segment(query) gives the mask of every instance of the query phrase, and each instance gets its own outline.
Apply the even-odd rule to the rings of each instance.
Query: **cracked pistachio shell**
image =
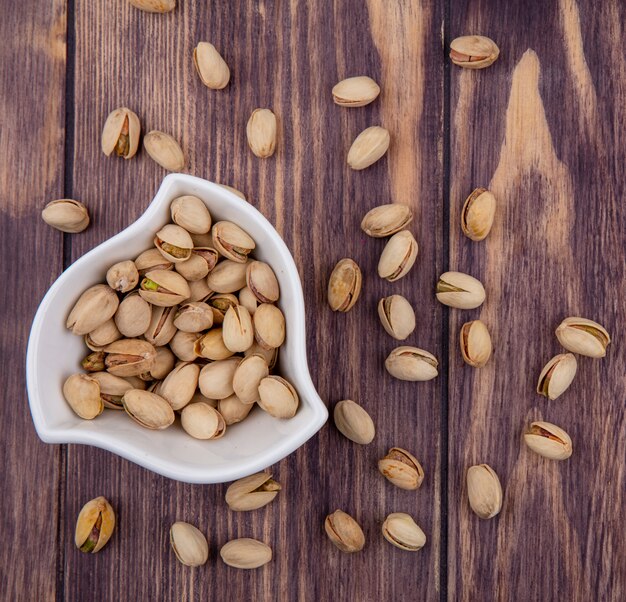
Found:
[[[161,430],[169,427],[174,421],[175,417],[174,412],[168,402],[160,396],[151,392],[142,390],[132,389],[123,394],[122,402],[126,413],[137,423],[146,428],[154,430]]]
[[[493,40],[484,36],[471,35],[455,38],[450,45],[450,58],[455,65],[472,69],[481,69],[489,66],[495,62],[499,55],[499,49]]]
[[[224,317],[222,328],[222,335],[224,344],[226,348],[233,352],[244,352],[251,346],[254,341],[254,330],[251,316],[246,308],[239,305],[237,305],[228,309]]]
[[[537,386],[537,393],[546,397],[552,400],[557,399],[571,384],[576,374],[577,368],[577,362],[575,356],[571,353],[556,355],[546,364],[540,374]]]
[[[192,252],[187,260],[175,264],[175,270],[188,281],[188,283],[205,279],[209,272],[208,263],[199,255],[195,254]]]
[[[213,44],[206,42],[200,42],[193,51],[193,59],[196,70],[203,84],[209,88],[218,90],[222,89],[228,85],[230,78],[230,71],[228,65],[220,54],[216,49]]]
[[[286,380],[279,376],[271,375],[262,379],[259,384],[259,396],[258,405],[265,411],[275,418],[287,419],[293,417],[297,410],[299,403],[299,397],[294,387]]]
[[[190,296],[188,301],[207,301],[215,292],[209,288],[206,278],[201,280],[188,282],[190,290]]]
[[[272,502],[277,495],[281,488],[280,484],[272,479],[272,473],[260,472],[233,482],[228,488],[225,495],[225,500],[230,509],[234,511],[249,511],[258,509]]]
[[[477,516],[483,519],[489,519],[499,514],[502,506],[503,496],[502,488],[498,476],[492,468],[486,464],[481,464],[472,466],[468,469],[466,478],[469,502],[471,508]]]
[[[81,336],[85,335],[93,331],[113,317],[119,306],[119,300],[115,292],[108,286],[103,284],[99,284],[89,288],[83,292],[72,309],[66,321],[66,327],[75,334]]]
[[[251,236],[236,224],[228,221],[221,221],[214,224],[211,233],[213,245],[219,252],[225,258],[238,263],[247,263],[248,254],[257,247]]]
[[[256,296],[248,286],[246,286],[239,291],[238,298],[239,304],[243,306],[248,310],[251,315],[255,315],[254,314],[260,302]]]
[[[127,338],[135,338],[143,335],[147,330],[150,324],[152,316],[152,311],[149,303],[136,293],[133,293],[128,295],[122,300],[114,317],[115,323],[120,333]]]
[[[416,458],[407,451],[401,448],[394,447],[390,449],[385,457],[378,461],[378,468],[382,475],[386,477],[389,482],[402,489],[409,490],[414,490],[420,487],[424,478],[424,470]]]
[[[194,348],[195,357],[202,357],[211,360],[217,361],[226,359],[231,357],[234,353],[225,346],[223,338],[223,333],[222,328],[213,328],[195,341]]]
[[[461,327],[459,340],[461,352],[464,361],[470,366],[479,368],[485,366],[491,356],[492,350],[492,344],[489,332],[485,324],[479,320],[467,322]]]
[[[270,157],[274,154],[275,150],[277,135],[277,120],[275,114],[269,109],[255,109],[252,113],[248,121],[246,129],[248,144],[254,155],[260,158],[266,158]]]
[[[132,111],[125,107],[113,110],[108,116],[104,124],[101,141],[101,147],[104,154],[108,156],[114,153],[119,157],[126,159],[132,158],[137,152],[141,130],[140,122],[138,116]]]
[[[355,519],[343,511],[339,509],[326,517],[324,524],[325,532],[332,543],[341,551],[347,553],[354,553],[362,550],[365,545],[365,536],[360,526]]]
[[[406,275],[414,264],[418,254],[418,244],[412,234],[407,230],[403,230],[393,235],[389,240],[383,250],[378,265],[378,275],[390,282],[394,282]]]
[[[158,306],[168,307],[176,305],[182,301],[188,299],[191,293],[188,282],[181,275],[173,271],[161,270],[153,270],[146,273],[140,284],[139,294],[148,302]]]
[[[107,372],[98,372],[90,375],[100,385],[100,397],[105,408],[117,410],[123,410],[122,399],[123,395],[129,390],[133,388],[133,385],[123,378],[111,374]]]
[[[361,290],[362,280],[362,275],[359,267],[356,262],[349,258],[344,258],[339,261],[334,268],[329,278],[328,293],[328,301],[330,306],[333,311],[347,312],[353,307],[358,299]]]
[[[91,419],[95,418],[102,413],[104,406],[100,394],[100,387],[99,382],[90,375],[84,374],[72,374],[65,382],[63,386],[63,394],[68,404],[75,413],[80,417],[84,419]]]
[[[556,460],[564,460],[568,458],[572,455],[572,442],[570,437],[564,430],[557,426],[547,422],[538,421],[532,422],[530,427],[524,435],[524,439],[527,446],[533,451],[546,458]]]
[[[260,399],[258,388],[261,380],[269,375],[269,369],[265,358],[259,354],[255,353],[244,357],[237,366],[233,376],[232,384],[234,392],[242,403],[251,405]]]
[[[489,191],[484,188],[477,188],[469,195],[464,204],[461,215],[461,227],[464,234],[473,241],[480,241],[486,238],[492,227],[495,215],[496,203],[494,195]]]
[[[75,544],[82,552],[89,553],[96,553],[104,547],[112,535],[115,527],[115,513],[109,502],[104,497],[100,496],[86,503],[82,508],[77,519],[75,531]]]
[[[225,184],[217,184],[221,187],[230,192],[234,194],[243,200],[247,200],[244,194],[239,190],[235,188]]]
[[[196,402],[198,403],[189,404],[184,407],[181,412],[181,424],[184,430],[191,436],[197,439],[205,440],[222,438],[226,431],[226,423],[223,417],[217,410],[207,403],[203,402]]]
[[[111,318],[92,331],[85,335],[85,343],[90,350],[95,351],[101,351],[103,347],[123,337],[117,328],[117,327],[113,318]]]
[[[254,333],[257,343],[263,347],[268,348],[278,348],[283,344],[285,337],[285,319],[280,309],[274,305],[268,304],[262,304],[258,306],[253,317]]]
[[[173,262],[167,260],[157,248],[152,248],[143,252],[136,258],[134,262],[140,276],[144,276],[148,272],[154,270],[171,270],[173,267]]]
[[[226,425],[229,426],[240,422],[246,418],[252,409],[253,404],[245,404],[241,402],[237,396],[234,394],[226,398],[218,401],[217,409],[224,419]]]
[[[361,170],[370,166],[381,158],[387,152],[390,142],[390,136],[387,130],[379,126],[371,126],[360,133],[354,141],[348,152],[347,161],[348,165],[354,170]]]
[[[184,156],[181,148],[177,141],[171,136],[165,133],[154,130],[147,133],[144,137],[143,141],[144,147],[149,156],[157,163],[166,170],[174,172],[180,172],[185,166]]]
[[[209,232],[211,228],[212,220],[209,210],[204,202],[198,197],[191,195],[184,195],[173,200],[170,206],[171,217],[173,222],[191,234],[204,234]]]
[[[279,297],[279,285],[275,274],[273,270],[268,264],[261,261],[252,261],[247,264],[246,277],[246,282],[247,286],[260,303],[272,303],[277,301]]]
[[[394,295],[380,299],[378,305],[378,314],[381,322],[386,332],[391,336],[397,340],[405,340],[414,330],[416,325],[415,314],[413,309],[408,301],[402,295]]]
[[[166,347],[156,347],[156,357],[153,367],[148,371],[141,374],[139,378],[146,381],[161,380],[165,378],[172,370],[176,362],[176,358],[171,350]],[[133,388],[140,388],[136,386]]]
[[[91,221],[86,207],[79,201],[68,199],[61,199],[49,202],[44,208],[41,214],[43,221],[52,227],[63,232],[70,233],[77,233],[86,229]]]
[[[211,399],[224,399],[234,394],[233,384],[233,380],[236,369],[242,359],[237,357],[214,361],[204,366],[201,370],[199,376],[198,386],[202,394]]]
[[[177,331],[170,341],[169,346],[178,359],[182,361],[195,361],[198,356],[195,352],[195,346],[200,336],[198,333],[189,333],[181,331]]]
[[[175,327],[184,332],[195,333],[210,329],[213,325],[213,312],[210,306],[203,302],[189,302],[180,306],[176,312],[173,323]]]
[[[200,370],[200,366],[194,363],[182,362],[176,365],[163,380],[159,388],[159,395],[165,399],[171,406],[173,410],[179,410],[183,408],[188,404],[195,393],[197,387]]]
[[[334,86],[332,90],[333,101],[338,105],[346,107],[360,107],[368,105],[376,99],[380,92],[380,88],[376,82],[371,78],[367,76],[357,76],[348,78],[341,81]]]
[[[426,545],[426,536],[421,528],[415,522],[411,516],[405,513],[392,513],[387,516],[382,526],[382,533],[386,540],[396,547],[406,551],[417,551]]]
[[[258,568],[270,562],[272,558],[272,549],[264,543],[254,539],[248,538],[241,538],[232,540],[225,544],[220,551],[220,555],[224,563],[235,568],[246,569],[253,569]]]
[[[214,324],[222,324],[225,315],[229,308],[237,306],[237,297],[232,294],[229,293],[225,294],[214,294],[206,303],[211,307],[213,314]]]
[[[106,276],[107,283],[112,289],[122,293],[129,292],[137,286],[139,279],[139,274],[134,262],[131,260],[126,260],[115,264],[108,269]]]
[[[107,371],[117,376],[125,377],[130,376],[137,376],[149,370],[153,367],[156,360],[156,350],[149,342],[137,339],[120,339],[104,347],[104,350],[107,354],[105,361]]]
[[[256,342],[245,352],[244,351],[244,356],[247,357],[250,355],[256,354],[260,355],[264,359],[267,364],[269,369],[272,370],[275,366],[277,361],[279,349],[278,348],[268,349],[264,348]]]
[[[568,317],[556,328],[556,335],[561,345],[569,351],[585,356],[596,358],[600,358],[606,356],[606,348],[611,343],[610,335],[604,327],[596,322],[585,318],[577,317]]]
[[[155,246],[162,254],[165,259],[175,264],[180,262],[184,262],[189,259],[194,245],[190,234],[183,228],[174,224],[167,224],[157,232],[154,241]]]
[[[129,0],[130,4],[137,8],[146,12],[159,13],[166,13],[175,9],[176,5],[176,0]]]
[[[170,544],[178,560],[184,565],[192,567],[202,566],[207,562],[209,553],[208,543],[204,535],[194,526],[188,523],[178,521],[173,524],[170,529]]]
[[[342,400],[335,405],[333,416],[336,427],[345,437],[358,444],[368,444],[374,439],[375,433],[375,426],[370,416],[362,407],[352,400]]]
[[[97,352],[93,352],[89,354],[81,361],[81,365],[84,370],[88,372],[95,372],[104,370],[104,360],[106,355],[102,350]]]
[[[395,349],[390,353],[385,362],[385,366],[388,372],[394,377],[401,380],[414,381],[426,381],[435,378],[438,374],[438,362],[435,356],[424,350],[414,347],[406,346],[402,346]]]
[[[153,306],[151,310],[151,320],[147,330],[144,334],[145,339],[156,347],[165,345],[169,343],[176,332],[176,328],[173,323],[177,310],[176,306],[165,307],[157,306]]]
[[[230,294],[238,291],[242,288],[246,286],[246,264],[226,259],[218,263],[215,267],[209,274],[207,278],[207,284],[210,289],[216,293],[225,294]]]
[[[364,217],[361,223],[362,230],[368,235],[372,237],[378,238],[390,236],[404,229],[413,220],[413,214],[411,208],[407,206],[395,203],[379,205],[370,210]]]
[[[485,301],[485,291],[481,282],[475,278],[467,274],[459,272],[446,272],[440,276],[436,286],[436,297],[442,304],[461,309],[473,309],[478,307]]]

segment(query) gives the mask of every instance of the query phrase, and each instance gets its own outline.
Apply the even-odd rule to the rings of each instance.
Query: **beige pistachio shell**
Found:
[[[237,396],[233,394],[227,398],[219,400],[218,403],[217,409],[224,419],[226,425],[229,426],[240,422],[246,418],[252,409],[253,404],[245,404],[241,402]]]
[[[381,323],[388,334],[397,340],[404,340],[414,331],[416,324],[415,314],[413,309],[409,302],[402,295],[393,295],[381,299],[378,304],[378,313]]]
[[[256,245],[252,237],[239,226],[229,221],[221,221],[214,224],[211,231],[212,241],[214,246],[222,256],[235,262],[242,263],[246,263],[248,255],[251,251],[255,249]]]
[[[259,382],[259,396],[258,405],[265,411],[276,418],[287,419],[293,417],[297,410],[299,403],[299,397],[294,387],[286,380],[280,376],[270,375]]]
[[[277,136],[277,120],[275,114],[269,109],[255,109],[249,118],[246,129],[248,144],[254,155],[260,158],[267,158],[272,156],[275,151]]]
[[[230,294],[238,291],[246,285],[246,264],[233,261],[228,259],[219,262],[209,274],[207,278],[207,284],[210,290],[222,294]]]
[[[72,374],[65,382],[63,386],[63,394],[68,404],[75,413],[80,417],[84,419],[91,419],[95,418],[102,413],[104,406],[100,394],[100,386],[98,381],[86,374]]]
[[[176,6],[176,0],[129,0],[130,4],[143,11],[155,13],[166,13],[174,10]]]
[[[247,404],[252,404],[259,400],[259,393],[258,388],[261,380],[269,375],[269,369],[265,358],[258,354],[251,354],[242,359],[234,372],[232,384],[234,392],[242,403]]]
[[[211,307],[213,314],[214,324],[222,324],[226,313],[230,307],[235,307],[238,303],[237,296],[228,293],[224,294],[214,294],[206,303]]]
[[[93,331],[113,317],[119,305],[119,300],[115,292],[108,285],[100,284],[91,287],[84,291],[79,298],[68,316],[65,326],[75,334],[81,336],[85,335]]]
[[[204,535],[194,526],[185,522],[175,522],[170,529],[170,544],[179,562],[187,566],[193,567],[202,566],[207,562],[209,553],[208,544]]]
[[[98,352],[93,352],[89,354],[81,361],[81,365],[84,370],[88,372],[95,372],[104,370],[104,366],[105,354],[102,350]]]
[[[272,473],[260,472],[234,482],[228,488],[225,495],[225,500],[230,509],[234,511],[249,511],[258,509],[265,506],[274,500],[281,488],[280,484],[272,479]]]
[[[104,350],[107,354],[105,362],[106,368],[110,373],[120,377],[137,376],[149,370],[153,367],[156,360],[156,351],[153,345],[146,341],[137,339],[120,339],[104,347]]]
[[[170,341],[169,346],[178,359],[182,361],[194,361],[199,357],[196,353],[196,345],[200,336],[202,336],[198,333],[189,333],[181,331],[177,331]]]
[[[143,252],[136,258],[134,262],[140,276],[144,276],[148,272],[154,270],[171,270],[173,267],[173,263],[165,258],[161,252],[156,248],[152,248]]]
[[[418,254],[418,244],[412,234],[407,230],[403,230],[393,235],[389,240],[383,250],[378,265],[378,275],[390,282],[394,282],[406,275],[414,264]]]
[[[176,332],[176,328],[173,323],[177,310],[176,306],[165,307],[159,306],[153,306],[151,312],[151,320],[147,330],[144,334],[145,339],[155,346],[162,346],[168,344],[174,336]]]
[[[123,410],[123,406],[121,400],[124,394],[134,386],[123,378],[114,375],[104,371],[94,373],[89,376],[99,383],[100,391],[100,396],[105,408],[119,410]]]
[[[210,329],[213,325],[213,312],[210,306],[203,302],[190,302],[179,306],[176,312],[173,323],[175,327],[184,332],[196,333]]]
[[[116,340],[123,338],[117,327],[113,318],[111,318],[92,331],[85,335],[85,343],[90,350],[95,351],[100,351],[103,347]]]
[[[214,408],[217,409],[218,400],[208,398],[198,391],[197,391],[192,398],[188,405],[195,403],[205,403]]]
[[[495,215],[496,203],[494,195],[489,191],[484,188],[477,188],[469,195],[464,204],[461,215],[461,227],[464,234],[473,241],[480,241],[486,238],[492,227]]]
[[[75,531],[75,544],[83,553],[96,553],[102,549],[109,540],[113,533],[116,521],[114,510],[106,498],[100,496],[86,503],[82,508],[77,519]]]
[[[181,227],[191,234],[203,234],[209,232],[211,228],[212,220],[209,210],[205,203],[198,197],[191,195],[184,195],[173,200],[170,206],[170,210],[172,221],[177,225]]]
[[[325,532],[332,543],[341,551],[347,553],[354,553],[362,550],[365,545],[365,536],[360,526],[355,519],[343,511],[339,509],[326,517],[324,524]]]
[[[200,256],[196,254],[195,255],[192,250],[188,259],[182,262],[177,262],[175,265],[175,270],[189,282],[198,281],[205,278],[210,271],[206,261]]]
[[[259,303],[275,303],[279,298],[279,285],[275,274],[273,270],[268,264],[261,261],[252,261],[247,264],[246,277],[246,282],[247,286]]]
[[[530,427],[524,435],[524,439],[526,444],[531,450],[544,457],[555,460],[564,460],[570,457],[572,453],[572,442],[570,437],[564,430],[557,426],[547,422],[538,421],[532,422]]]
[[[572,383],[576,374],[577,368],[577,362],[575,356],[571,353],[560,354],[552,358],[545,366],[540,374],[537,386],[537,393],[546,397],[552,400],[557,399]]]
[[[224,317],[222,328],[222,335],[224,344],[226,348],[233,352],[244,352],[253,344],[255,334],[252,319],[247,309],[239,305],[237,305],[228,309]]]
[[[140,374],[140,378],[146,381],[159,380],[163,380],[174,368],[176,361],[176,357],[170,349],[166,347],[156,347],[156,358],[153,367],[148,372]],[[135,388],[140,388],[136,386]]]
[[[259,304],[259,301],[248,285],[240,290],[238,296],[238,300],[239,304],[245,307],[251,315],[255,315],[254,314]]]
[[[119,262],[110,267],[106,275],[106,279],[108,284],[112,289],[122,293],[125,293],[130,291],[136,287],[139,281],[139,274],[134,262],[130,259],[125,261]]]
[[[150,324],[152,316],[152,311],[149,303],[136,293],[133,293],[126,296],[120,304],[114,318],[116,326],[121,334],[127,338],[135,338],[143,335],[147,330]]]
[[[277,348],[281,346],[285,339],[285,319],[280,309],[274,305],[268,304],[260,304],[253,317],[254,333],[256,340],[262,347],[268,348]]]
[[[212,44],[207,42],[200,42],[193,51],[193,59],[196,70],[203,84],[209,88],[214,89],[222,89],[228,85],[230,78],[230,71],[227,64],[220,54]]]
[[[405,551],[417,551],[426,545],[426,536],[421,528],[415,522],[411,516],[405,513],[392,513],[387,516],[382,526],[382,533],[386,540],[393,545]]]
[[[231,540],[220,549],[220,555],[224,563],[235,568],[246,569],[253,569],[258,568],[270,562],[272,558],[272,551],[270,547],[264,543],[254,539],[244,538]]]
[[[204,366],[200,371],[198,385],[202,394],[211,399],[224,399],[234,394],[233,383],[234,374],[241,359],[237,357],[222,360],[214,361]]]
[[[556,335],[561,345],[571,352],[590,357],[599,358],[606,356],[606,348],[611,343],[610,335],[604,327],[595,321],[580,317],[568,317],[556,328]]]
[[[167,224],[157,232],[154,241],[155,246],[162,254],[165,259],[175,264],[186,261],[190,258],[193,247],[193,242],[189,233],[183,228],[174,224]]]
[[[153,270],[146,273],[140,284],[139,294],[148,302],[154,305],[166,307],[174,306],[190,297],[191,292],[187,281],[179,274],[173,271],[163,270]]]
[[[492,354],[492,341],[488,330],[485,324],[479,320],[467,322],[461,327],[459,339],[461,353],[464,361],[470,366],[480,368],[486,365]]]
[[[131,389],[125,393],[122,399],[123,405],[126,412],[135,422],[146,428],[154,430],[161,430],[169,427],[174,421],[175,417],[174,412],[168,402],[160,396],[152,392],[134,389]]]
[[[166,170],[174,172],[180,172],[185,166],[185,159],[181,148],[177,141],[171,136],[159,131],[153,130],[145,135],[143,141],[144,147],[149,156],[157,163]]]
[[[215,293],[209,287],[206,279],[202,279],[198,281],[193,281],[188,283],[190,290],[190,296],[188,301],[206,301]]]
[[[414,490],[420,487],[424,478],[424,471],[418,460],[411,454],[407,451],[401,448],[394,447],[390,449],[385,457],[378,461],[378,468],[381,474],[387,478],[387,480],[399,488],[407,490]]]
[[[216,361],[223,360],[231,357],[234,353],[225,346],[223,338],[223,333],[222,328],[213,328],[204,335],[197,339],[194,346],[194,351],[197,357],[201,357]]]
[[[407,206],[395,203],[391,203],[378,206],[370,210],[364,217],[361,223],[362,230],[368,235],[372,237],[378,238],[390,236],[404,229],[413,220],[413,214],[411,208]]]
[[[489,66],[495,62],[499,55],[499,49],[493,40],[484,36],[470,35],[456,38],[450,43],[450,59],[456,65],[467,68],[474,69],[481,69]]]
[[[197,387],[200,370],[200,366],[194,363],[185,362],[181,362],[174,367],[164,379],[159,388],[159,395],[165,399],[171,406],[173,410],[179,410],[183,408],[188,404],[195,393]]]
[[[114,153],[119,157],[126,159],[132,158],[136,153],[138,148],[141,130],[140,122],[138,116],[132,111],[125,107],[113,110],[108,116],[104,124],[101,141],[101,147],[104,154],[108,156]]]
[[[371,126],[360,133],[354,141],[348,153],[347,160],[348,165],[354,170],[361,170],[367,168],[377,161],[387,152],[390,142],[390,136],[387,130],[379,126]]]
[[[43,221],[52,227],[63,232],[70,233],[77,233],[86,229],[91,221],[86,207],[79,201],[68,199],[61,199],[49,202],[44,208],[41,214]]]
[[[269,369],[272,370],[275,366],[277,361],[279,349],[278,348],[268,349],[264,348],[255,341],[255,342],[244,354],[245,357],[255,354],[260,355],[265,361]]]
[[[446,272],[440,276],[436,286],[436,297],[442,304],[461,309],[473,309],[480,306],[485,301],[485,291],[481,282],[475,278],[467,274],[459,272]]]
[[[246,197],[243,192],[235,188],[225,184],[217,184],[226,190],[234,194],[243,200],[247,200]]]
[[[401,380],[414,381],[426,381],[435,378],[438,374],[438,362],[435,356],[424,350],[414,347],[406,346],[402,346],[395,349],[390,353],[385,362],[385,366],[388,372],[394,377]]]
[[[221,414],[209,404],[202,402],[188,404],[182,409],[181,416],[181,424],[184,430],[191,436],[197,439],[206,440],[222,438],[226,431],[226,424]]]
[[[333,311],[347,312],[354,306],[360,294],[362,282],[362,275],[359,266],[351,258],[344,258],[337,263],[332,272],[329,279],[328,292],[328,301],[330,306]]]
[[[376,82],[371,78],[367,76],[357,76],[348,78],[341,81],[334,86],[332,90],[333,101],[338,105],[346,107],[360,107],[368,105],[376,99],[380,92],[380,88]]]
[[[333,416],[336,427],[347,438],[356,443],[363,445],[368,444],[374,439],[375,433],[375,426],[370,416],[362,407],[352,400],[342,400],[335,405]]]
[[[499,514],[502,506],[503,496],[502,489],[499,478],[493,469],[486,464],[481,464],[470,467],[467,472],[467,486],[469,502],[471,508],[477,516],[483,519],[489,519]]]

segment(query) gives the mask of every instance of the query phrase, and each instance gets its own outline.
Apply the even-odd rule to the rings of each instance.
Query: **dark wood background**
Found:
[[[123,0],[5,0],[0,21],[0,247],[2,252],[0,402],[0,595],[6,600],[481,600],[625,600],[626,359],[621,334],[626,317],[624,180],[626,111],[625,4],[619,1],[290,0],[182,1],[171,15],[142,14]],[[104,158],[98,141],[107,112],[124,104],[140,114],[143,130],[162,129],[180,139],[192,174],[237,187],[277,226],[293,253],[301,273],[307,305],[309,361],[320,395],[331,405],[343,398],[355,398],[369,410],[377,426],[376,440],[367,447],[352,446],[330,424],[295,454],[271,469],[285,489],[270,507],[241,516],[230,512],[222,499],[226,486],[195,486],[170,481],[94,447],[44,445],[36,436],[28,411],[23,360],[31,318],[50,283],[74,260],[136,219],[149,203],[165,172],[142,152],[130,162]],[[544,362],[560,350],[552,331],[563,317],[579,314],[602,321],[615,338],[605,361],[582,359],[574,385],[559,401],[549,402],[533,393],[536,377]],[[417,307],[418,327],[408,342],[432,351],[440,358],[441,376],[427,384],[392,381],[382,363],[394,343],[379,326],[374,306],[381,295],[402,292]],[[359,229],[360,218],[371,206],[392,201],[410,204],[417,215],[411,227],[421,246],[417,264],[408,277],[393,285],[381,281],[374,272],[383,241],[366,238]],[[83,502],[104,494],[116,509],[119,523],[112,541],[97,556],[82,555],[73,544],[74,521]],[[499,473],[506,494],[501,515],[483,522],[469,512],[464,483],[467,466],[487,461]],[[489,296],[481,310],[453,312],[434,301],[436,275],[450,267],[482,278]],[[357,260],[364,271],[364,295],[348,315],[333,315],[325,301],[326,280],[335,261],[347,255]],[[551,463],[526,451],[520,439],[524,424],[538,416],[563,426],[574,440],[574,454],[568,462]],[[498,198],[498,215],[490,238],[478,245],[461,236],[458,224],[461,203],[474,186],[490,186]],[[488,70],[471,72],[448,65],[445,48],[452,37],[472,32],[491,36],[501,47],[501,58]],[[418,492],[396,490],[378,475],[375,461],[393,445],[409,448],[423,463],[427,478]],[[174,520],[191,521],[209,535],[210,561],[195,571],[178,564],[168,544],[168,528]],[[344,160],[351,141],[360,130],[376,123],[389,128],[393,142],[386,158],[364,172],[349,171]],[[46,226],[38,216],[45,202],[62,197],[78,198],[88,205],[94,224],[83,234],[66,237]],[[256,536],[273,546],[274,562],[260,570],[243,573],[219,561],[219,546],[234,536]],[[462,364],[456,335],[463,321],[480,316],[490,325],[496,354],[479,372]],[[271,106],[280,120],[280,141],[274,158],[260,161],[247,150],[244,124],[257,106]],[[364,527],[368,544],[360,555],[342,555],[323,535],[323,517],[338,507],[352,513]],[[428,536],[427,547],[415,555],[392,548],[380,535],[381,520],[392,511],[411,512]],[[192,48],[201,40],[213,41],[232,69],[231,84],[222,92],[203,88],[192,67]],[[370,74],[383,87],[381,97],[368,107],[348,111],[332,104],[330,89],[339,79],[356,74]]]

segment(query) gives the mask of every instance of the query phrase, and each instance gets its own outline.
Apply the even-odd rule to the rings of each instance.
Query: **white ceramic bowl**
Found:
[[[226,482],[254,473],[280,460],[298,448],[322,427],[329,414],[314,387],[307,367],[304,302],[301,284],[295,263],[286,245],[270,223],[254,207],[218,185],[188,175],[172,174],[164,179],[154,199],[142,217],[123,231],[86,254],[69,267],[54,283],[39,306],[30,333],[27,356],[27,384],[31,412],[38,435],[47,443],[80,443],[104,448],[155,472],[177,480],[194,483],[213,483]],[[169,206],[172,199],[185,194],[196,195],[206,203],[214,220],[231,220],[245,229],[257,242],[255,257],[271,264],[279,280],[281,296],[279,304],[286,318],[286,340],[279,354],[279,372],[294,385],[300,396],[300,405],[295,417],[289,420],[277,420],[256,407],[244,422],[228,427],[225,437],[215,441],[195,440],[184,432],[178,423],[163,431],[152,431],[139,426],[123,412],[106,410],[96,420],[82,420],[74,414],[62,396],[62,385],[67,376],[80,370],[80,360],[87,354],[83,339],[70,333],[65,327],[67,315],[78,297],[89,286],[104,281],[107,268],[116,262],[135,257],[142,251],[152,246],[154,233],[170,219]]]

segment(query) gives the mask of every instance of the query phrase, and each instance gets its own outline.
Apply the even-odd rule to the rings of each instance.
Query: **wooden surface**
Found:
[[[489,2],[315,0],[216,2],[182,1],[171,15],[148,15],[123,1],[54,0],[43,10],[40,2],[9,0],[0,23],[0,192],[2,267],[2,377],[5,399],[0,408],[1,511],[0,594],[10,600],[554,600],[624,600],[626,596],[625,476],[626,438],[624,415],[626,358],[620,328],[626,318],[624,180],[626,107],[625,8],[621,1]],[[227,511],[223,498],[226,486],[193,486],[162,478],[104,451],[80,446],[49,446],[37,440],[28,412],[23,368],[28,329],[38,302],[62,268],[136,219],[147,206],[165,173],[142,152],[129,162],[103,157],[98,142],[107,112],[124,104],[139,113],[144,131],[161,128],[181,141],[190,173],[239,188],[276,225],[294,255],[307,299],[309,362],[319,393],[331,406],[350,397],[366,406],[377,426],[376,440],[364,448],[349,443],[329,424],[303,448],[271,469],[285,488],[270,507],[241,516]],[[552,331],[566,315],[582,315],[602,321],[614,337],[606,360],[581,359],[573,387],[555,403],[533,393],[538,371],[560,349]],[[394,344],[378,324],[375,307],[381,295],[401,292],[417,307],[418,327],[408,342],[432,351],[440,360],[440,376],[427,384],[391,380],[381,365]],[[360,217],[371,207],[390,200],[412,205],[416,217],[411,227],[421,246],[416,267],[395,285],[381,281],[374,271],[384,241],[369,239],[359,230]],[[73,544],[74,521],[83,502],[104,494],[117,510],[119,525],[107,547],[94,557],[81,554]],[[486,461],[499,473],[505,492],[502,515],[484,522],[469,512],[464,481],[468,465]],[[365,272],[363,296],[349,315],[332,314],[325,301],[326,281],[334,263],[344,255],[355,258]],[[485,282],[487,303],[470,313],[446,309],[433,299],[438,274],[448,269],[467,271]],[[490,186],[499,201],[496,223],[487,241],[475,244],[462,236],[458,223],[462,201],[475,186]],[[527,451],[520,440],[524,425],[538,417],[557,423],[571,434],[575,452],[568,462],[551,463]],[[449,65],[443,43],[468,32],[489,35],[500,45],[501,57],[491,68],[473,73]],[[376,472],[376,461],[394,444],[411,450],[423,463],[427,478],[417,493],[395,489]],[[209,535],[210,561],[194,571],[178,564],[168,544],[168,528],[174,520],[189,520]],[[349,171],[344,160],[351,141],[360,130],[375,123],[389,128],[393,140],[387,157],[363,172]],[[82,235],[64,236],[41,223],[39,212],[46,201],[67,196],[87,203],[94,222]],[[244,573],[225,566],[218,557],[219,546],[234,536],[254,536],[272,545],[275,560],[263,569]],[[492,361],[480,372],[463,365],[458,350],[458,331],[463,321],[480,316],[490,327],[496,348]],[[244,126],[252,109],[270,106],[280,119],[280,141],[273,159],[258,161],[247,149]],[[354,515],[364,527],[368,546],[358,555],[342,555],[323,535],[323,517],[338,507]],[[231,67],[231,83],[223,92],[206,90],[194,72],[190,53],[200,39],[213,42]],[[428,535],[427,547],[414,555],[392,548],[380,535],[381,521],[392,511],[410,512]],[[348,110],[333,105],[329,91],[337,80],[366,73],[382,84],[382,97],[366,108]]]

